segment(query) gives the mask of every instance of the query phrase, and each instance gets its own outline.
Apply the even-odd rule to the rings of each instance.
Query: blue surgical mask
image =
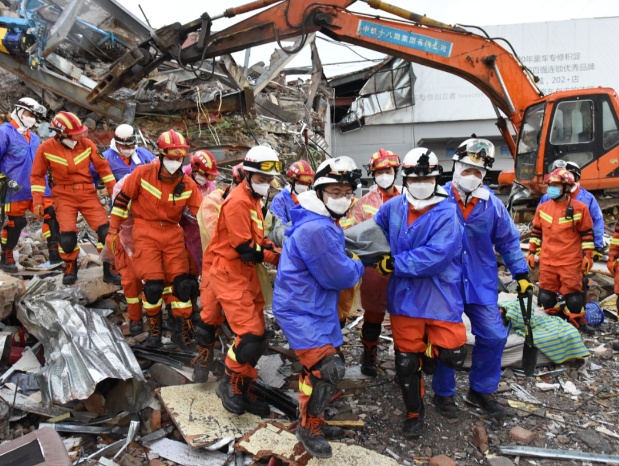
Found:
[[[546,194],[552,199],[558,199],[563,194],[562,189],[561,187],[553,186],[548,186]]]

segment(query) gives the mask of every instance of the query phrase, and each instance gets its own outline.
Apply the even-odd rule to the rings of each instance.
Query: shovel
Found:
[[[534,345],[533,335],[531,327],[531,318],[533,295],[533,291],[529,288],[525,294],[518,294],[525,330],[525,342],[523,347],[522,366],[522,370],[526,376],[532,376],[535,370],[537,362],[538,350]],[[524,299],[525,295],[527,298],[527,305],[525,309]]]

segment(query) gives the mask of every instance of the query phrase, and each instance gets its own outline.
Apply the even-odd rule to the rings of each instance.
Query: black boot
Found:
[[[406,418],[403,429],[403,435],[407,438],[413,439],[418,438],[421,434],[423,429],[423,425],[425,410],[424,406],[422,401],[419,411],[414,412],[412,411],[407,412]]]
[[[48,259],[50,264],[57,264],[62,262],[62,259],[59,252],[58,246],[58,242],[56,241],[48,241],[48,251],[49,257]]]
[[[440,396],[435,394],[433,398],[433,403],[440,414],[447,418],[457,418],[458,414],[458,409],[456,405],[453,397],[446,397]]]
[[[149,325],[149,335],[145,342],[144,341],[144,346],[154,348],[158,348],[161,346],[162,338],[162,331],[161,327],[162,323],[162,317],[160,311],[159,313],[153,316],[147,314],[147,318]]]
[[[249,378],[245,378],[243,389],[244,390],[243,397],[244,406],[246,411],[261,417],[265,417],[269,415],[271,411],[269,404],[259,398],[251,391],[251,387],[254,381]]]
[[[77,280],[77,276],[78,268],[77,259],[70,261],[65,261],[65,270],[62,282],[63,285],[70,285],[75,284]]]
[[[116,269],[115,264],[108,262],[103,262],[103,282],[111,284],[121,286],[121,276]]]
[[[0,260],[0,269],[7,273],[18,273],[18,268],[14,258],[12,249],[3,249],[1,253]]]
[[[228,374],[228,370],[227,368],[216,390],[217,396],[221,399],[223,407],[228,411],[234,414],[241,415],[245,413],[245,404],[243,398],[243,378],[240,374],[230,371],[232,374]]]
[[[485,412],[496,419],[500,420],[504,418],[506,413],[505,409],[496,399],[492,394],[485,394],[474,390],[470,388],[464,401],[476,407],[480,408]]]
[[[332,449],[320,428],[322,423],[320,417],[315,417],[308,414],[305,427],[300,421],[297,427],[296,432],[297,439],[302,443],[306,451],[313,456],[319,458],[330,458],[332,455]]]
[[[403,431],[403,435],[408,438],[418,438],[422,430],[424,416],[423,393],[423,381],[421,373],[421,363],[419,353],[407,353],[396,351],[396,370],[407,413]]]
[[[320,418],[321,423],[319,427],[321,431],[323,436],[327,439],[338,439],[344,437],[344,431],[341,427],[329,425],[321,416]]]
[[[376,377],[377,375],[377,366],[378,360],[377,356],[378,344],[383,324],[371,322],[364,322],[361,331],[361,340],[363,347],[363,353],[361,361],[361,373],[367,376]]]
[[[194,352],[197,350],[193,338],[195,333],[193,329],[191,318],[187,318],[177,317],[177,324],[171,336],[172,342],[178,345],[181,350],[190,352]]]
[[[143,328],[144,329],[142,320],[138,321],[129,320],[130,333],[132,336],[136,336],[144,332]]]
[[[213,368],[214,358],[214,348],[216,340],[217,327],[206,324],[199,319],[194,319],[194,325],[196,336],[196,346],[199,353],[191,362],[192,367],[194,368],[193,381],[197,383],[204,383],[208,381],[209,373]]]

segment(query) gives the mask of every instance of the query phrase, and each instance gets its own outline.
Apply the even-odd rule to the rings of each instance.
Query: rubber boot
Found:
[[[162,321],[161,311],[157,314],[152,316],[148,315],[147,318],[149,325],[149,335],[144,344],[144,346],[153,348],[157,348],[161,346],[162,338],[162,331],[161,327]]]
[[[325,422],[319,417],[312,416],[308,414],[306,420],[305,427],[300,420],[296,430],[297,439],[303,444],[306,451],[313,456],[319,458],[330,458],[332,455],[332,449],[325,437],[321,429],[321,425]]]
[[[65,261],[65,270],[62,282],[63,285],[71,285],[76,283],[77,279],[78,266],[77,259],[70,261]]]
[[[408,411],[406,417],[403,429],[403,435],[407,438],[415,439],[419,437],[422,431],[424,419],[425,410],[423,402],[419,411]]]
[[[177,323],[171,337],[172,342],[178,345],[181,350],[193,352],[197,350],[196,346],[193,341],[193,337],[194,333],[191,318],[176,317]]]
[[[103,282],[119,286],[121,285],[121,276],[118,272],[114,264],[103,261]]]
[[[407,438],[418,438],[422,430],[425,411],[423,401],[423,381],[420,369],[420,359],[418,353],[408,353],[396,351],[396,372],[403,397],[403,400],[407,411],[406,418],[403,429],[403,435]]]
[[[48,241],[48,251],[49,257],[48,259],[50,264],[58,264],[62,262],[62,259],[59,253],[58,245],[58,241]]]
[[[244,378],[239,374],[226,369],[226,370],[216,390],[217,396],[221,399],[223,407],[228,411],[234,414],[241,415],[245,413],[245,403],[243,397],[243,386]]]
[[[205,324],[201,320],[193,323],[196,333],[196,346],[199,353],[190,363],[194,369],[193,376],[193,381],[197,383],[204,383],[208,381],[209,373],[213,368],[214,358],[214,348],[216,340],[217,327],[211,325]]]
[[[253,414],[261,417],[265,417],[269,415],[271,411],[269,404],[259,398],[251,391],[251,387],[255,380],[249,378],[245,378],[243,386],[243,399],[245,410]]]
[[[0,260],[0,269],[7,273],[18,273],[18,268],[14,258],[12,249],[3,249],[1,253]]]
[[[363,347],[363,353],[361,359],[361,373],[367,376],[373,377],[377,377],[377,360],[378,342],[370,342],[366,340],[362,339],[361,340]]]
[[[136,336],[142,333],[143,333],[144,329],[142,320],[138,321],[129,320],[129,324],[130,328],[130,333],[132,336]]]

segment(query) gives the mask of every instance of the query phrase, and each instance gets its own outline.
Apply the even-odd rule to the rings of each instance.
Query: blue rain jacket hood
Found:
[[[121,155],[113,149],[109,148],[102,154],[108,162],[111,170],[117,182],[125,176],[131,173],[138,166],[150,163],[157,158],[156,156],[146,149],[142,147],[136,147],[136,153],[141,163],[140,164],[136,164],[132,157],[130,165],[127,165],[122,155]],[[100,178],[93,165],[91,164],[90,171],[96,186]]]
[[[498,296],[498,270],[495,250],[502,255],[503,260],[513,276],[520,273],[528,273],[527,265],[520,246],[520,235],[503,203],[485,186],[482,187],[490,193],[488,200],[479,199],[466,220],[454,194],[454,188],[451,182],[445,184],[445,189],[449,195],[449,200],[456,208],[458,221],[464,228],[462,263],[464,279],[463,285],[465,302],[484,305],[496,304]]]
[[[445,200],[440,202],[408,226],[409,203],[405,195],[399,195],[383,204],[374,218],[383,231],[389,242],[394,262],[394,271],[391,275],[388,286],[388,310],[390,314],[433,319],[451,322],[461,322],[463,314],[461,253],[462,249],[462,227],[457,220],[455,206]]]
[[[360,280],[364,270],[362,262],[346,257],[344,233],[331,218],[311,211],[301,206],[296,206],[290,211],[292,224],[286,231],[286,239],[277,269],[273,298],[273,312],[292,349],[299,350],[319,347],[330,344],[336,347],[343,343],[337,309],[340,290],[352,287]]]
[[[278,217],[282,220],[282,224],[286,224],[291,221],[290,211],[296,206],[291,193],[288,186],[286,187],[272,199],[271,204],[269,209],[272,214]]]
[[[7,177],[17,182],[22,187],[19,191],[13,192],[9,188],[8,192],[6,202],[15,202],[32,199],[30,177],[35,154],[41,142],[39,137],[31,129],[30,134],[30,142],[27,141],[24,135],[20,134],[17,130],[11,123],[5,122],[0,127],[0,173],[4,173]],[[51,193],[46,179],[45,197],[50,197]]]

